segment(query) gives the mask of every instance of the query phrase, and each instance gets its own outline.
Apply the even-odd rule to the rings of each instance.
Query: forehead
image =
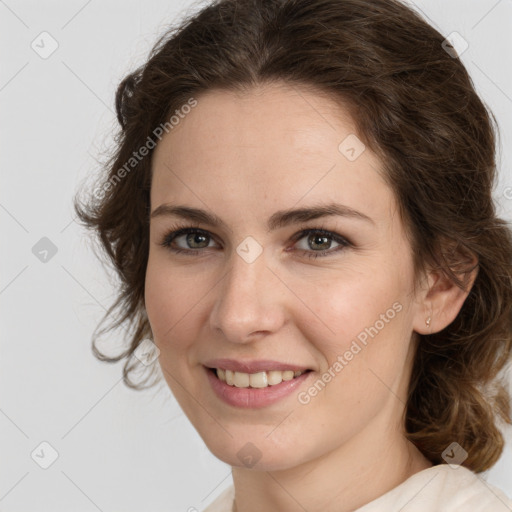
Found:
[[[230,150],[236,150],[238,154],[256,152],[265,157],[270,153],[274,155],[285,154],[290,157],[290,152],[299,156],[313,150],[317,157],[319,148],[326,158],[338,157],[338,137],[356,132],[352,121],[342,107],[318,92],[283,84],[270,84],[256,87],[247,92],[220,90],[211,90],[201,94],[197,99],[197,106],[191,110],[157,147],[155,158],[159,159],[169,146],[173,146],[173,151],[183,153],[188,152],[200,147],[203,152],[219,155]],[[275,139],[276,134],[280,135],[279,139]]]
[[[355,126],[347,110],[327,96],[311,89],[281,84],[257,87],[245,93],[220,90],[212,90],[197,97],[197,104],[158,144],[153,157],[153,176],[151,194],[152,209],[165,202],[193,203],[196,207],[218,209],[233,213],[242,208],[269,215],[278,208],[306,205],[313,202],[340,202],[378,220],[388,218],[395,206],[393,194],[380,175],[382,164],[357,136]]]

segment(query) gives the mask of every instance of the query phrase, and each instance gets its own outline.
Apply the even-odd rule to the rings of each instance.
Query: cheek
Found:
[[[158,258],[152,258],[150,253],[145,280],[145,304],[148,317],[156,343],[161,346],[167,341],[172,340],[174,349],[179,349],[180,340],[187,339],[182,335],[187,326],[196,324],[193,319],[198,310],[197,306],[208,290],[200,285],[201,281],[196,279],[189,273],[173,267]]]
[[[172,267],[168,263],[157,258],[152,259],[150,254],[146,273],[145,288],[145,302],[147,314],[153,335],[153,340],[160,351],[159,362],[164,377],[171,391],[189,417],[193,412],[193,404],[190,400],[188,394],[180,383],[194,381],[189,372],[188,358],[190,346],[197,337],[197,333],[190,330],[196,329],[199,324],[197,317],[201,296],[205,294],[205,290],[199,290],[197,282],[187,277],[187,273]],[[192,394],[200,392],[196,389]]]
[[[361,334],[360,339],[364,342],[365,329],[375,326],[379,332],[396,330],[403,316],[400,311],[405,309],[405,284],[396,272],[379,273],[368,266],[360,271],[347,269],[338,277],[331,275],[319,280],[294,284],[294,291],[308,309],[307,318],[303,323],[305,331],[311,333],[311,339],[315,339],[314,332],[326,340],[331,351],[347,350],[351,340]]]
[[[319,400],[333,401],[347,410],[357,407],[363,417],[378,409],[390,395],[389,389],[398,384],[405,366],[409,344],[411,321],[407,296],[407,284],[404,280],[404,275],[390,269],[387,273],[377,271],[377,267],[373,270],[368,266],[358,272],[354,270],[344,273],[343,278],[326,280],[311,285],[307,302],[315,314],[309,313],[299,328],[321,354],[320,377],[328,381],[323,391],[324,397]],[[306,292],[299,289],[299,294]]]
[[[190,269],[179,267],[171,262],[162,254],[155,254],[150,251],[146,272],[145,282],[146,304],[147,306],[165,314],[169,319],[183,316],[190,302],[205,293],[206,285],[202,286],[202,280],[198,278],[197,272],[191,271]],[[172,304],[173,308],[168,307]]]
[[[149,321],[156,341],[163,335],[165,325],[169,328],[168,312],[173,310],[169,307],[172,301],[169,286],[169,281],[164,268],[152,257],[150,252],[145,279],[145,305]]]

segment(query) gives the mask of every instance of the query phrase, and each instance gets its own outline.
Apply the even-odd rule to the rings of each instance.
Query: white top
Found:
[[[396,487],[378,498],[353,512],[512,512],[512,501],[502,491],[488,483],[482,477],[462,466],[440,464],[421,471],[413,475]],[[232,485],[226,489],[203,512],[233,512],[234,498],[234,486]]]

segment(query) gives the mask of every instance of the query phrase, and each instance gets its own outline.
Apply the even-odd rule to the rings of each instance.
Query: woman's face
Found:
[[[366,450],[397,432],[406,397],[412,352],[411,333],[425,319],[412,293],[413,277],[412,256],[392,193],[378,173],[383,164],[357,138],[349,115],[329,100],[306,89],[273,84],[242,94],[214,90],[196,98],[199,102],[159,143],[153,156],[149,258],[145,286],[146,307],[164,377],[180,405],[213,454],[230,465],[269,470],[288,468],[350,446]],[[234,376],[235,387],[219,381],[205,366],[232,367],[219,359],[230,359],[234,369],[244,370],[243,363],[264,362]],[[295,380],[263,388],[245,386],[264,384],[262,371],[273,370],[269,378],[290,378],[275,369],[283,367],[312,370]],[[171,206],[204,211],[202,220],[170,213]],[[170,237],[169,231],[195,227],[201,232]],[[306,210],[330,206],[330,214],[309,215]]]

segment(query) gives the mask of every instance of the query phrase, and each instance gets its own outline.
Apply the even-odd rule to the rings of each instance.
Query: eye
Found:
[[[295,242],[294,246],[301,245],[296,243],[304,239],[305,243],[302,248],[295,249],[310,258],[323,257],[353,246],[347,239],[336,233],[322,229],[308,229],[300,232],[292,237],[292,241]],[[210,242],[215,241],[209,232],[195,227],[189,227],[176,230],[172,230],[165,234],[159,245],[167,248],[174,253],[182,253],[195,256],[200,256],[204,249],[210,248]],[[330,250],[333,242],[339,245],[334,250]],[[182,240],[180,245],[178,241]]]
[[[207,248],[212,238],[208,232],[197,228],[184,228],[174,231],[168,232],[160,243],[160,245],[167,248],[175,253],[189,253],[196,256],[202,249]],[[183,239],[185,246],[174,247],[173,243],[180,239]]]
[[[352,245],[347,239],[336,233],[322,229],[309,229],[302,231],[292,238],[297,241],[305,240],[305,248],[299,249],[302,252],[308,257],[312,258],[328,256],[340,251]],[[333,250],[327,250],[330,248],[333,241],[338,244],[338,247]]]

